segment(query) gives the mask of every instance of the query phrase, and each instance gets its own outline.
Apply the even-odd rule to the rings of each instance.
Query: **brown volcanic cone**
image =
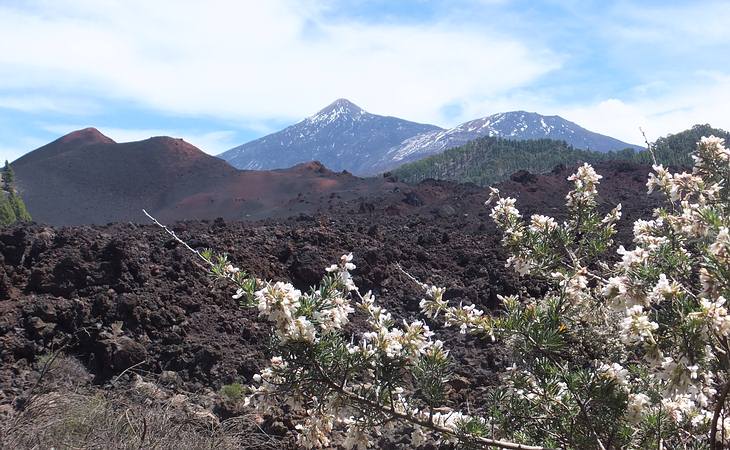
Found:
[[[51,158],[67,151],[94,144],[111,144],[115,143],[112,139],[104,135],[95,128],[90,127],[70,133],[56,140],[25,155],[14,162],[13,165],[20,165],[34,163],[41,160]]]
[[[189,143],[168,137],[156,137],[137,142],[116,143],[92,128],[74,132],[36,150],[14,162],[19,189],[34,220],[55,225],[102,223],[121,221],[144,222],[141,210],[146,209],[166,220],[227,218],[231,219],[260,218],[313,212],[322,209],[330,194],[353,199],[368,192],[387,189],[391,183],[381,180],[363,180],[346,173],[333,173],[317,162],[305,163],[288,170],[266,171],[239,171],[224,161],[206,154]]]

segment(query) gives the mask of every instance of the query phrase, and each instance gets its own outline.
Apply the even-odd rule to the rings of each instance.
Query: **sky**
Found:
[[[591,130],[632,143],[642,143],[641,127],[650,140],[703,123],[730,129],[730,34],[728,1],[455,0],[445,1],[411,0],[0,0],[0,159],[10,161],[73,130],[93,126],[120,143],[160,135],[180,137],[213,155],[302,120],[338,98],[347,98],[370,112],[448,127],[498,112],[521,110],[561,116]]]

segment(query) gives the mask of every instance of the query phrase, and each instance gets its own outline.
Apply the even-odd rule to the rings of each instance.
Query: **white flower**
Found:
[[[626,295],[628,291],[628,278],[624,276],[617,276],[609,278],[607,283],[603,285],[602,293],[608,300],[613,299],[617,297]]]
[[[366,450],[371,444],[367,434],[359,427],[350,425],[347,432],[346,437],[342,444],[345,449],[352,450]]]
[[[662,272],[656,284],[652,290],[651,297],[652,301],[659,302],[673,298],[680,294],[681,290],[681,286],[675,281],[670,282]]]
[[[662,407],[671,419],[677,423],[681,422],[688,415],[696,411],[696,405],[690,397],[689,395],[679,395],[672,397],[662,399]]]
[[[234,274],[239,272],[241,268],[235,267],[231,264],[229,264],[225,266],[225,270],[227,273]]]
[[[569,181],[574,181],[577,187],[581,188],[585,186],[595,185],[599,183],[599,180],[603,178],[602,176],[597,174],[591,165],[585,163],[580,167],[579,167],[576,173],[571,175],[566,179]]]
[[[691,317],[698,318],[705,320],[707,324],[713,332],[721,336],[726,336],[730,335],[730,316],[728,316],[728,309],[723,305],[727,302],[723,296],[719,296],[715,301],[705,298],[700,298],[700,310],[690,314]]]
[[[582,302],[587,293],[586,294],[587,286],[587,268],[579,268],[575,273],[569,276],[561,272],[555,272],[551,274],[552,277],[559,281],[559,285],[564,289],[567,297],[576,303]]]
[[[624,269],[627,270],[634,268],[635,266],[642,265],[647,261],[649,257],[649,253],[644,248],[638,247],[631,251],[626,250],[623,246],[619,246],[617,253],[622,256],[622,260],[619,266]]]
[[[327,332],[340,329],[349,322],[349,314],[353,313],[354,309],[350,304],[349,298],[337,295],[333,298],[325,298],[320,309],[314,311],[312,315],[313,319],[323,331]]]
[[[729,253],[730,245],[730,234],[727,227],[721,227],[717,235],[716,239],[714,243],[710,245],[709,250],[710,254],[714,256],[718,260],[722,262],[726,263],[730,262],[730,251]]]
[[[535,214],[531,216],[531,221],[530,230],[534,232],[549,231],[554,231],[557,227],[557,222],[552,218],[547,216]]]
[[[285,337],[287,341],[299,341],[314,342],[316,335],[316,330],[313,324],[303,316],[299,316],[289,324]]]
[[[524,276],[528,274],[533,266],[531,262],[523,258],[515,256],[510,256],[506,262],[505,267],[512,267],[520,276]]]
[[[493,187],[489,187],[490,191],[490,194],[488,200],[486,200],[484,204],[485,206],[489,206],[494,200],[499,198],[499,190]]]
[[[624,387],[628,386],[628,370],[621,365],[617,363],[613,363],[611,364],[603,364],[599,366],[598,370],[602,375],[608,379],[615,381],[618,385]]]
[[[293,315],[300,305],[301,292],[293,287],[290,283],[278,282],[273,284],[268,283],[261,289],[255,292],[254,296],[257,302],[259,312],[261,316],[266,316],[273,322],[282,327],[287,325],[293,319]]]
[[[622,320],[621,325],[621,338],[623,342],[628,344],[636,342],[642,342],[652,337],[652,332],[658,328],[658,324],[649,320],[648,316],[643,311],[643,305],[635,305],[626,310],[627,317]]]
[[[650,400],[648,396],[642,393],[636,394],[630,394],[629,396],[627,408],[627,419],[633,423],[637,423],[641,421],[645,414],[646,407],[649,403]]]
[[[521,217],[519,212],[515,206],[516,200],[513,198],[507,197],[505,198],[499,198],[496,204],[491,211],[491,217],[497,224],[506,225]]]
[[[656,174],[652,173],[649,174],[649,178],[646,185],[648,189],[648,193],[651,194],[655,188],[657,188],[663,191],[667,192],[672,182],[672,174],[665,168],[661,165],[654,165],[652,167]]]
[[[592,166],[584,162],[583,166],[579,167],[576,173],[568,177],[568,181],[573,181],[575,189],[566,194],[567,206],[572,208],[582,204],[583,205],[595,204],[595,197],[597,193],[597,186],[602,176],[596,173]]]
[[[435,318],[440,312],[448,307],[448,302],[442,298],[445,292],[445,288],[443,288],[431,285],[426,287],[426,297],[420,301],[419,306],[422,312],[426,315]]]
[[[298,430],[297,443],[306,449],[319,448],[327,448],[330,444],[329,436],[332,431],[333,425],[333,416],[312,410],[308,410],[304,423],[296,425],[296,429]]]
[[[616,222],[620,219],[622,215],[621,211],[623,206],[619,203],[616,207],[609,212],[602,220],[602,224],[611,224]]]

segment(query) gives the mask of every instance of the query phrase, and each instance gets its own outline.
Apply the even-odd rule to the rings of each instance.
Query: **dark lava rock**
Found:
[[[537,181],[537,175],[536,175],[525,170],[520,170],[511,175],[510,180],[519,183],[524,184],[529,183],[533,183]]]
[[[415,192],[409,192],[405,194],[403,201],[403,202],[409,205],[418,207],[424,205],[424,203],[420,196]]]
[[[253,375],[268,363],[271,326],[259,318],[257,309],[240,308],[231,286],[212,281],[199,261],[156,226],[119,224],[56,228],[25,224],[0,228],[0,405],[12,403],[30,368],[41,355],[62,347],[89,368],[97,382],[104,382],[135,365],[155,375],[165,373],[170,382],[190,391],[234,382],[249,383]],[[483,204],[489,194],[482,187],[430,180],[409,188],[415,201],[404,202],[404,192],[395,192],[375,198],[365,197],[347,202],[334,199],[332,212],[285,220],[252,222],[188,221],[173,225],[178,235],[192,245],[227,253],[235,264],[260,278],[289,281],[302,290],[318,283],[327,267],[343,254],[353,252],[357,268],[352,274],[363,291],[373,290],[378,302],[399,321],[421,318],[417,305],[423,293],[398,270],[398,265],[422,282],[446,287],[448,300],[496,308],[498,294],[511,294],[522,288],[539,295],[540,285],[519,280],[504,265],[506,257],[497,232]],[[618,225],[617,243],[631,244],[633,219],[648,217],[658,201],[645,193],[646,166],[598,164],[595,169],[604,176],[599,187],[602,212],[622,201],[624,217]],[[436,337],[451,347],[454,373],[474,384],[494,380],[494,372],[511,363],[501,349],[433,322]],[[530,176],[520,175],[497,186],[504,195],[514,196],[524,217],[540,212],[562,220],[564,197],[570,187],[567,168],[557,174]],[[119,336],[107,332],[119,321],[123,326]],[[354,317],[354,332],[362,321]],[[485,400],[476,395],[471,404]]]

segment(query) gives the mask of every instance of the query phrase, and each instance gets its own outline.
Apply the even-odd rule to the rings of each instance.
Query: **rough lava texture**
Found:
[[[14,404],[32,380],[39,356],[63,347],[87,366],[98,383],[104,383],[128,369],[153,374],[175,372],[185,390],[195,392],[237,381],[245,383],[267,362],[269,326],[257,318],[257,310],[241,309],[231,297],[231,287],[212,282],[201,265],[187,251],[156,226],[131,224],[55,228],[33,224],[0,229],[0,406]],[[396,270],[396,263],[423,281],[448,287],[446,298],[495,309],[498,295],[513,293],[521,286],[536,294],[541,286],[522,283],[504,268],[505,255],[499,244],[499,237],[483,204],[488,190],[474,186],[432,181],[369,198],[337,202],[327,214],[303,215],[286,220],[250,222],[190,221],[173,224],[175,231],[194,247],[227,252],[238,265],[262,278],[289,280],[302,290],[318,282],[326,266],[347,251],[355,253],[355,280],[362,290],[372,289],[380,302],[399,318],[416,319],[421,293]],[[451,394],[451,403],[479,405],[486,386],[494,383],[507,358],[500,346],[469,336],[431,324],[452,350],[456,375]],[[599,189],[602,208],[607,210],[622,201],[624,212],[619,240],[630,244],[632,220],[649,215],[658,200],[645,194],[646,167],[612,162],[596,168],[605,177]],[[546,175],[519,173],[499,187],[505,194],[515,196],[522,214],[541,213],[560,216],[571,170],[561,167]],[[233,414],[221,405],[219,415]]]

